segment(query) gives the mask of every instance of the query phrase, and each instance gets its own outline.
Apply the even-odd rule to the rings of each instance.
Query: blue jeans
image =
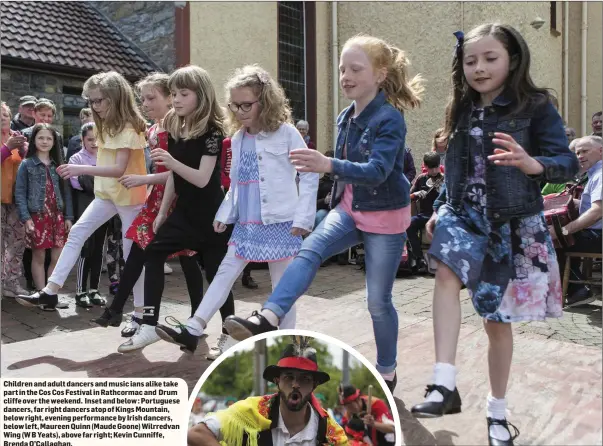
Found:
[[[315,218],[314,228],[316,229],[320,223],[327,215],[329,211],[324,209],[319,209],[321,210],[317,210]]]
[[[272,310],[281,320],[301,295],[305,293],[314,278],[321,263],[332,256],[360,243],[364,243],[366,266],[366,280],[368,309],[372,319],[377,349],[377,360],[376,369],[381,373],[389,373],[394,371],[396,367],[398,324],[398,314],[392,302],[392,287],[398,269],[406,239],[406,234],[379,234],[364,232],[357,229],[353,220],[348,214],[335,208],[304,241],[300,251],[287,268],[282,278],[263,308]]]

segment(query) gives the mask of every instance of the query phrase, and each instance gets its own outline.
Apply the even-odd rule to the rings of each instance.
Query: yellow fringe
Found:
[[[262,431],[269,429],[271,421],[260,414],[257,409],[259,401],[261,397],[251,397],[234,404],[228,409],[217,412],[214,415],[220,420],[221,432],[223,441],[220,443],[224,446],[258,446],[258,434]],[[247,445],[243,445],[243,436],[246,432],[248,436]]]

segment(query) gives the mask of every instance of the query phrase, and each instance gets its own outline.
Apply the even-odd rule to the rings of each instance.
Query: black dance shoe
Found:
[[[46,293],[42,291],[38,291],[30,295],[18,295],[15,299],[18,303],[24,306],[31,307],[38,307],[45,311],[55,311],[58,303],[58,294],[51,295]]]
[[[385,380],[386,383],[389,389],[392,393],[392,395],[397,384],[397,375],[395,372],[393,380],[389,381],[390,380]]]
[[[171,327],[167,325],[159,324],[154,328],[158,336],[163,340],[180,346],[182,351],[190,353],[194,353],[197,347],[200,336],[195,336],[188,331],[186,326],[171,316],[165,318],[167,324],[171,325]],[[171,323],[168,319],[169,318],[175,322]]]
[[[103,314],[99,318],[93,319],[91,321],[102,327],[106,327],[110,326],[115,327],[119,327],[121,324],[123,315],[120,311],[119,313],[115,312],[108,307],[105,307]]]
[[[431,418],[440,417],[447,414],[456,414],[461,412],[461,404],[462,406],[460,395],[456,387],[453,391],[448,390],[446,387],[433,384],[429,384],[426,388],[425,398],[433,391],[438,391],[443,397],[443,401],[439,402],[435,402],[431,401],[418,404],[412,407],[411,412],[416,418]]]
[[[505,419],[496,419],[488,417],[487,418],[489,446],[512,446],[514,445],[513,441],[518,437],[520,433],[519,430]],[[494,438],[490,434],[490,425],[500,425],[504,427],[509,433],[510,438],[507,440],[501,440]],[[513,428],[514,433],[512,436],[509,426]]]
[[[230,336],[236,340],[241,341],[258,334],[276,330],[279,328],[270,324],[267,319],[256,311],[251,314],[258,318],[260,322],[259,325],[252,322],[247,319],[237,317],[233,315],[227,317],[224,323],[224,327]]]

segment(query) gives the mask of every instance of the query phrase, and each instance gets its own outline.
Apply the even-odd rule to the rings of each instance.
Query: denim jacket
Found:
[[[352,208],[356,211],[383,211],[403,208],[410,203],[410,184],[404,174],[404,168],[406,127],[403,114],[386,101],[385,93],[381,90],[356,119],[351,117],[354,110],[353,104],[345,109],[337,119],[338,133],[335,156],[332,162],[332,174],[334,181],[330,207],[334,208],[341,199],[346,184],[352,184],[353,190]],[[345,160],[343,156],[344,144],[348,146]]]
[[[19,214],[20,219],[23,223],[31,218],[31,213],[38,213],[43,211],[45,198],[46,182],[47,178],[46,171],[46,166],[41,162],[37,156],[23,160],[17,173],[15,192],[15,199]],[[50,171],[50,176],[53,183],[54,189],[57,199],[57,208],[65,215],[65,219],[73,221],[73,213],[71,189],[66,181],[62,180],[56,171],[56,166],[53,160],[49,165]]]
[[[484,112],[483,131],[483,154],[486,159],[486,193],[488,198],[486,208],[487,218],[492,222],[508,221],[511,217],[523,217],[533,215],[543,210],[543,202],[539,182],[565,183],[573,178],[579,170],[579,165],[576,155],[570,151],[562,120],[552,104],[548,100],[533,104],[518,114],[510,115],[511,99],[503,91]],[[434,205],[435,212],[444,202],[456,209],[462,207],[462,201],[467,179],[469,175],[469,145],[477,143],[470,135],[470,110],[461,114],[457,127],[449,138],[445,166],[445,185]],[[492,142],[495,132],[509,133],[524,150],[542,164],[545,170],[539,175],[529,176],[512,166],[499,166],[487,160],[496,147]]]

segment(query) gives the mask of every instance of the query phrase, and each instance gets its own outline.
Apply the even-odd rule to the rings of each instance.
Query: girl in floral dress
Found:
[[[165,189],[165,184],[170,173],[164,166],[156,165],[155,173],[147,175],[126,175],[120,179],[120,183],[127,188],[136,187],[142,185],[153,185],[142,209],[129,228],[126,233],[126,237],[134,242],[123,272],[121,276],[120,284],[117,294],[110,307],[106,308],[100,318],[93,320],[98,324],[105,327],[109,325],[118,326],[122,318],[122,311],[131,291],[139,277],[143,274],[145,261],[144,250],[154,238],[153,223],[159,212]],[[151,150],[157,149],[168,150],[168,132],[160,126],[163,119],[171,107],[171,96],[168,86],[169,75],[161,73],[154,73],[140,81],[137,85],[142,101],[143,108],[147,116],[156,122],[147,132],[147,139]],[[191,250],[185,250],[169,256],[171,258],[178,257],[184,273],[191,302],[192,313],[194,313],[201,299],[203,291],[203,278],[195,257],[196,252]],[[135,333],[141,322],[140,318],[132,317],[122,331],[122,336],[129,337]]]
[[[33,129],[26,160],[21,163],[17,175],[16,190],[15,197],[21,220],[25,226],[27,247],[32,248],[32,273],[35,286],[39,290],[44,287],[46,274],[51,275],[64,246],[73,221],[73,213],[70,189],[59,176],[56,169],[61,164],[61,156],[56,133],[48,124],[36,124]],[[45,253],[47,249],[51,249],[51,261],[47,273],[44,269]]]
[[[552,104],[548,90],[535,87],[529,74],[530,54],[526,42],[516,30],[507,25],[485,24],[474,29],[465,37],[462,32],[455,33],[458,42],[453,63],[453,98],[447,109],[445,135],[449,136],[446,160],[446,184],[434,207],[436,211],[426,226],[433,239],[429,254],[438,261],[433,306],[436,360],[433,383],[427,386],[426,401],[411,408],[417,417],[434,417],[461,412],[461,399],[456,386],[455,360],[461,317],[459,295],[462,284],[466,286],[476,311],[483,319],[490,346],[488,352],[490,392],[487,398],[487,424],[489,445],[512,445],[519,431],[506,420],[506,393],[513,351],[512,322],[538,320],[562,316],[562,297],[558,265],[551,237],[545,223],[539,181],[568,182],[578,170],[578,160],[569,150],[562,120]]]

